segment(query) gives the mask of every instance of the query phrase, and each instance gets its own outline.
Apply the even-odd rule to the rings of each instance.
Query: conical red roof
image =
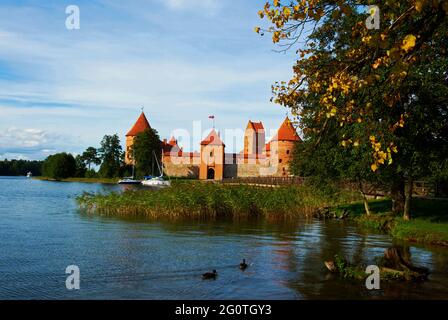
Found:
[[[126,135],[127,136],[136,136],[140,133],[147,129],[149,129],[151,128],[147,119],[143,111],[133,126],[128,132]]]
[[[225,146],[225,145],[215,130],[216,129],[212,129],[212,130],[207,137],[203,140],[202,139],[201,145],[220,145]]]
[[[250,120],[249,121],[247,127],[248,128],[250,127],[251,128],[256,132],[263,130],[264,130],[264,127],[261,121],[259,122],[254,122]]]
[[[286,118],[280,127],[277,133],[271,140],[272,141],[301,141],[301,140],[295,129],[292,124],[288,117],[286,117]]]

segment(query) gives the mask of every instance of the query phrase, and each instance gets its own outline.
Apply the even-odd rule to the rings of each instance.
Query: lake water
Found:
[[[312,220],[276,225],[261,223],[167,223],[117,219],[85,215],[77,210],[75,197],[85,191],[92,192],[120,191],[120,186],[94,184],[51,182],[20,178],[0,177],[0,299],[409,299],[448,299],[448,248],[410,245],[413,263],[431,268],[432,273],[429,281],[422,283],[381,283],[381,290],[368,291],[360,281],[344,281],[330,276],[322,263],[338,252],[364,264],[374,263],[376,256],[381,256],[385,249],[392,245],[392,238],[382,234],[370,234],[346,223],[337,221],[325,222]],[[65,284],[66,277],[65,270],[68,265],[77,265],[81,269],[81,290],[67,290]],[[201,280],[201,274],[215,268],[219,274],[217,280]],[[250,266],[244,273],[237,268],[241,258],[246,258]]]

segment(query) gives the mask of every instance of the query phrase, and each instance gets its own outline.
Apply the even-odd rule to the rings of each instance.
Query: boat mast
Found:
[[[156,155],[153,149],[153,154],[157,164],[158,168],[160,172],[160,177],[163,177],[163,172],[162,168],[161,168]]]

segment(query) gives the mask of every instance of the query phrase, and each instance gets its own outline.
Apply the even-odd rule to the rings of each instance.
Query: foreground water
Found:
[[[49,182],[19,178],[0,177],[0,299],[337,299],[395,299],[399,298],[422,299],[448,298],[448,249],[410,245],[413,263],[431,268],[430,281],[423,283],[382,283],[379,291],[368,291],[362,282],[335,279],[326,272],[323,262],[338,252],[366,265],[372,263],[393,243],[389,235],[371,234],[342,222],[299,221],[295,224],[235,223],[150,223],[146,221],[115,219],[84,215],[77,210],[75,197],[84,191],[95,192],[120,191],[120,186],[94,184]],[[67,265],[78,265],[81,273],[81,289],[70,291],[65,286]],[[219,277],[214,281],[202,281],[200,274],[211,269],[218,269]],[[242,258],[246,258],[251,265],[244,273],[236,267]]]

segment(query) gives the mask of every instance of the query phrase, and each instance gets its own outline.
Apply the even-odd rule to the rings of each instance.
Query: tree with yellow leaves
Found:
[[[259,13],[260,18],[269,20],[269,28],[255,28],[258,33],[272,35],[272,41],[284,50],[297,49],[297,60],[293,66],[294,76],[286,83],[282,82],[273,84],[274,101],[291,109],[292,113],[299,119],[306,138],[313,142],[309,146],[317,149],[327,134],[338,137],[338,148],[362,148],[369,153],[370,163],[366,164],[371,172],[386,177],[394,202],[394,212],[404,212],[404,218],[409,219],[413,180],[426,174],[424,162],[442,157],[440,144],[446,142],[444,129],[447,124],[447,84],[448,74],[447,49],[448,29],[447,24],[448,2],[441,0],[424,0],[348,1],[300,0],[289,1],[275,0],[266,3]],[[377,5],[379,10],[380,26],[378,30],[371,30],[366,23],[368,5]]]

